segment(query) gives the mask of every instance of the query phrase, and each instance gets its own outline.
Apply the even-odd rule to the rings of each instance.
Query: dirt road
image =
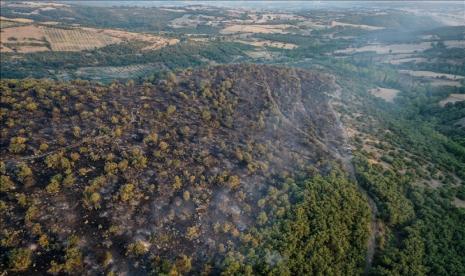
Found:
[[[333,107],[333,100],[329,100],[329,105],[332,110],[335,114],[336,119],[336,123],[341,130],[342,130],[344,142],[343,150],[334,149],[337,151],[341,161],[344,167],[347,171],[352,179],[357,183],[358,190],[367,198],[368,203],[370,207],[371,218],[370,219],[370,234],[367,245],[366,262],[364,273],[367,274],[371,268],[376,248],[376,239],[378,235],[379,231],[379,226],[377,222],[378,209],[374,200],[369,194],[358,182],[356,176],[355,170],[352,159],[353,159],[353,156],[349,146],[349,138],[345,128],[340,119],[340,115],[338,113]],[[335,83],[334,84],[337,88],[335,95],[342,93],[342,89]]]

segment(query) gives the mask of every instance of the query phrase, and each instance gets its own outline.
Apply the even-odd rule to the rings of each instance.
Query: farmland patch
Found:
[[[371,26],[369,25],[355,24],[345,23],[336,21],[332,21],[331,23],[331,27],[335,27],[339,26],[346,27],[358,28],[366,30],[377,30],[384,29],[384,27]]]
[[[386,101],[389,102],[393,102],[393,101],[396,96],[400,91],[396,89],[391,89],[387,88],[377,87],[378,88],[371,89],[370,92],[373,96],[381,98]]]
[[[457,207],[458,208],[465,208],[465,200],[462,200],[456,197],[455,197],[453,201],[453,205]]]
[[[238,25],[234,25],[228,26],[220,31],[223,34],[244,33],[288,33],[287,29],[294,26],[285,24],[267,25],[242,25],[236,24]]]
[[[287,43],[279,42],[268,40],[258,40],[254,41],[242,40],[237,40],[234,42],[237,42],[254,46],[259,47],[271,47],[285,49],[294,49],[298,47],[299,46],[291,43]]]
[[[1,29],[0,51],[5,52],[14,52],[23,53],[49,51],[81,51],[104,47],[111,44],[119,43],[125,41],[142,41],[148,44],[141,50],[155,50],[170,45],[178,43],[179,39],[167,38],[150,34],[136,33],[118,30],[109,29],[79,28],[64,29],[41,25],[27,25],[25,26],[19,26]]]
[[[151,72],[158,69],[159,70],[164,68],[163,64],[155,63],[148,64],[138,64],[127,66],[112,66],[90,67],[84,67],[77,69],[74,73],[75,76],[79,78],[98,80],[101,80],[126,79],[149,74]]]
[[[107,45],[120,42],[118,39],[107,35],[81,29],[72,29],[70,30],[54,28],[44,28],[45,34],[48,42],[50,42],[52,51],[77,51],[88,50],[103,47]]]
[[[404,73],[415,77],[436,78],[438,78],[452,80],[457,80],[464,79],[465,77],[463,76],[450,74],[433,72],[431,71],[424,71],[418,70],[420,71],[408,70],[399,70],[400,73]]]
[[[402,54],[420,52],[431,48],[431,42],[420,42],[422,43],[402,44],[373,44],[360,47],[356,48],[348,48],[340,50],[335,51],[335,53],[349,54],[363,52],[375,52],[378,54]]]
[[[443,107],[448,103],[454,103],[462,101],[465,101],[465,94],[450,94],[447,98],[439,102],[439,105]]]

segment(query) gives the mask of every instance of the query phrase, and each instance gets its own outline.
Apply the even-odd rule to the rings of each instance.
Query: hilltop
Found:
[[[316,72],[267,66],[245,65],[233,65],[181,71],[153,84],[115,83],[108,86],[93,84],[86,81],[56,82],[41,80],[1,80],[3,130],[1,138],[2,208],[7,216],[2,216],[5,238],[2,244],[3,258],[12,270],[23,271],[79,273],[83,271],[96,272],[185,272],[216,271],[245,272],[322,271],[360,271],[364,264],[369,216],[367,203],[340,169],[339,153],[345,148],[342,130],[328,100],[337,89],[333,77]],[[301,247],[299,240],[288,239],[301,234],[300,240],[314,240],[312,248],[304,247],[295,252],[290,248]],[[300,262],[300,257],[310,253],[315,256],[312,262]],[[337,235],[344,232],[344,239]],[[323,263],[318,256],[325,256]]]

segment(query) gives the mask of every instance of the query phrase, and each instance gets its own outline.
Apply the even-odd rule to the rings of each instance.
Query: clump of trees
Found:
[[[19,272],[27,270],[31,265],[32,263],[32,252],[30,249],[24,248],[18,248],[11,250],[9,253],[9,268],[13,271]]]

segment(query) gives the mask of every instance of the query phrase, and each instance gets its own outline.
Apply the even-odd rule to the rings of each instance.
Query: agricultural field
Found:
[[[371,31],[376,30],[380,30],[385,29],[384,27],[370,26],[371,25],[354,24],[346,23],[335,21],[331,21],[331,27],[335,27],[339,26],[346,27],[358,28]]]
[[[294,49],[298,47],[298,45],[290,43],[286,43],[268,40],[233,40],[236,42],[242,43],[259,47],[267,47],[285,49]]]
[[[439,105],[443,107],[447,104],[450,103],[454,103],[458,102],[465,101],[465,94],[451,94],[445,99],[440,101],[439,104]]]
[[[118,42],[125,41],[129,42],[130,41],[139,41],[144,42],[148,45],[141,49],[143,50],[156,50],[166,46],[173,45],[179,42],[179,40],[175,38],[164,38],[164,37],[151,34],[139,33],[130,32],[119,30],[105,29],[83,28],[83,30],[88,31],[94,34],[99,35],[108,36],[118,41]]]
[[[10,52],[25,53],[51,51],[68,51],[68,52],[89,50],[104,47],[108,45],[120,43],[124,41],[140,41],[145,43],[143,50],[155,50],[170,45],[176,44],[179,40],[174,38],[165,38],[160,36],[149,34],[136,33],[118,30],[74,27],[62,29],[62,28],[52,27],[56,22],[45,22],[42,24],[37,24],[18,26],[11,26],[0,29],[1,37],[0,43],[2,52]]]
[[[50,51],[45,35],[44,29],[39,26],[31,25],[25,25],[16,27],[2,28],[0,31],[1,36],[0,39],[0,45],[2,46],[2,50],[10,52],[14,51],[16,52],[25,53],[45,51]]]
[[[10,22],[24,24],[30,23],[34,22],[34,20],[26,18],[8,18],[1,16],[0,17],[0,21]]]
[[[452,80],[458,80],[465,79],[465,76],[454,75],[452,74],[440,73],[428,71],[421,71],[405,70],[401,70],[398,72],[403,73],[416,77],[434,78],[438,78]]]
[[[461,81],[465,79],[465,76],[443,73],[434,72],[430,71],[426,71],[404,70],[399,70],[399,73],[404,74],[409,76],[413,79],[416,79],[428,83],[433,86],[436,87],[448,86],[453,87],[460,87],[463,85]]]
[[[2,36],[1,44],[16,52],[23,53],[51,51],[79,51],[103,47],[107,45],[120,42],[121,40],[107,35],[81,29],[64,29],[35,25],[28,25],[24,26],[5,28],[1,30]]]
[[[141,76],[145,76],[156,70],[163,70],[163,64],[137,64],[139,65],[121,66],[95,67],[82,67],[71,73],[77,78],[84,79],[90,79],[98,81],[110,81],[114,79],[124,79],[133,78]]]
[[[374,52],[377,54],[410,54],[418,52],[424,51],[431,48],[431,42],[419,42],[421,43],[405,44],[389,44],[391,45],[382,44],[366,45],[361,47],[355,48],[349,48],[335,51],[336,54],[350,54],[364,52]]]
[[[13,27],[20,25],[22,24],[17,22],[6,20],[0,19],[0,29],[4,28]]]
[[[426,62],[427,60],[426,58],[420,57],[408,57],[411,55],[407,55],[407,57],[402,57],[396,56],[390,59],[386,60],[386,62],[394,65],[398,65],[404,63],[414,62],[417,63],[422,62]]]
[[[378,87],[371,90],[370,89],[370,93],[376,97],[378,97],[388,102],[393,102],[396,96],[400,91],[395,89],[391,89]]]
[[[44,28],[43,30],[46,40],[50,43],[51,51],[80,51],[104,47],[104,46],[120,42],[115,38],[105,34],[98,34],[98,33],[82,29],[72,29],[68,30],[55,28]]]
[[[294,26],[282,24],[268,25],[251,25],[253,24],[242,25],[236,24],[238,25],[233,25],[225,27],[225,28],[220,31],[223,34],[249,33],[288,33],[287,29],[292,27]]]

